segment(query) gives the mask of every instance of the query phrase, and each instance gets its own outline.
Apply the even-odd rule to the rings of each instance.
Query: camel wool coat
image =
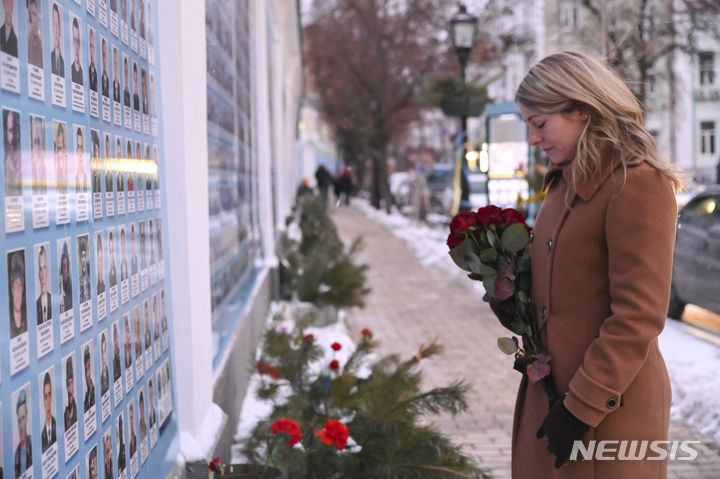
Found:
[[[665,324],[670,291],[677,208],[675,196],[669,179],[642,158],[632,158],[625,168],[618,157],[608,162],[602,172],[579,184],[576,192],[566,201],[571,163],[551,165],[545,177],[549,189],[536,220],[532,245],[532,300],[536,308],[543,343],[551,355],[552,372],[567,410],[591,427],[583,439],[586,448],[591,440],[638,441],[635,456],[641,449],[643,440],[648,442],[644,460],[625,461],[616,458],[632,453],[631,445],[620,452],[620,442],[606,447],[604,457],[615,459],[571,462],[556,470],[554,466],[555,457],[547,449],[547,438],[537,439],[536,434],[548,412],[548,399],[539,383],[532,383],[524,376],[516,399],[512,444],[512,479],[663,479],[667,477],[667,460],[647,460],[659,456],[649,448],[652,440],[667,440],[671,399],[671,387],[657,339]]]

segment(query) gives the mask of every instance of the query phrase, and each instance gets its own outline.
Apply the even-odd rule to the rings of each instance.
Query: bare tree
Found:
[[[379,209],[382,196],[389,211],[390,199],[387,184],[386,150],[389,142],[410,122],[418,117],[421,96],[430,74],[452,68],[447,42],[442,33],[446,26],[448,7],[454,6],[447,0],[325,0],[314,4],[311,19],[305,29],[305,56],[310,79],[321,100],[321,112],[333,129],[336,141],[346,163],[357,166],[366,159],[373,159],[372,204]]]

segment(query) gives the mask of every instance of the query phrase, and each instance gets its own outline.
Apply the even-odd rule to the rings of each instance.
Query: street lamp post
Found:
[[[478,30],[478,17],[468,14],[465,5],[458,3],[459,10],[450,20],[449,25],[452,43],[460,65],[462,83],[465,84],[465,72],[467,61],[476,41]],[[461,209],[469,209],[469,184],[468,180],[465,176],[464,167],[461,182]],[[467,123],[467,115],[463,114],[461,117],[461,129],[465,136],[464,145],[468,142]],[[462,166],[466,164],[466,159],[467,149],[463,146]]]

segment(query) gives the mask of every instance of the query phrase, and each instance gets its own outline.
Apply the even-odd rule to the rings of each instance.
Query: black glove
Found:
[[[548,443],[547,449],[556,456],[555,467],[557,470],[568,461],[575,440],[581,440],[591,427],[578,419],[562,404],[552,408],[547,416],[544,420],[536,435],[538,440],[547,435]]]

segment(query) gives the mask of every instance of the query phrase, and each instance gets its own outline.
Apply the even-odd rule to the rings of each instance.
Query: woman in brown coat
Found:
[[[675,193],[683,185],[679,170],[664,160],[652,137],[643,126],[642,109],[625,83],[602,63],[582,54],[567,52],[549,56],[532,68],[519,87],[515,98],[529,129],[529,143],[540,146],[551,159],[543,187],[549,189],[536,221],[532,252],[533,285],[532,300],[536,307],[542,339],[552,357],[550,365],[564,403],[549,410],[547,397],[539,384],[523,378],[517,398],[513,432],[512,477],[518,479],[571,478],[651,479],[667,477],[667,459],[650,447],[653,440],[667,440],[672,392],[657,338],[664,326],[669,299],[677,209]],[[596,447],[583,462],[568,461],[575,440],[582,440],[585,449]],[[598,458],[599,441],[617,441],[605,445]],[[619,460],[630,455],[643,457],[639,460]]]

